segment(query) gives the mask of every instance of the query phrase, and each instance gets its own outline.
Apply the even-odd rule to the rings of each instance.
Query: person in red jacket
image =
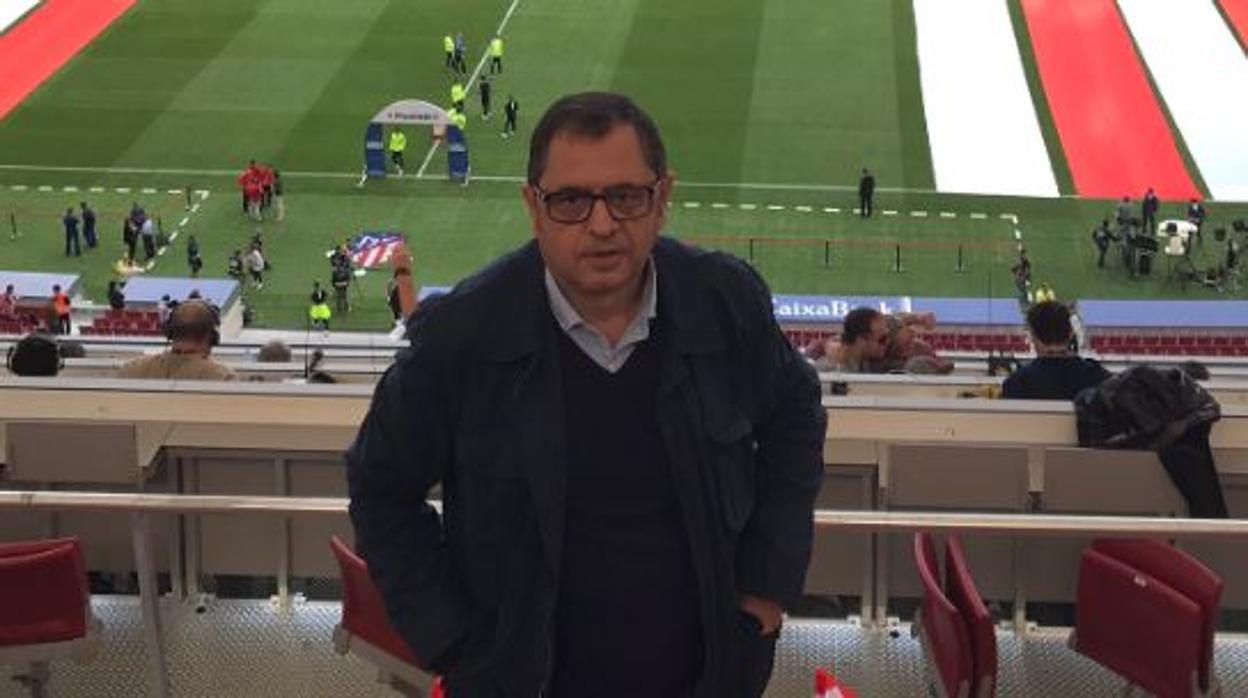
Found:
[[[273,198],[273,191],[275,176],[273,168],[266,165],[260,165],[258,168],[258,177],[262,190],[262,196],[261,209],[266,210],[271,206]]]
[[[248,166],[240,175],[237,179],[242,195],[242,209],[244,213],[249,213],[249,200],[247,194],[249,182],[260,182],[261,178],[260,169],[255,160],[251,160]]]

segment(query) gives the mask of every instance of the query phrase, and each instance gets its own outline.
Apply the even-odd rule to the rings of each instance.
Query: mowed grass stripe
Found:
[[[917,42],[912,0],[891,0],[893,34],[893,75],[896,94],[896,128],[901,140],[902,166],[900,187],[910,189],[935,189],[935,179],[926,127],[917,53]],[[880,171],[876,176],[883,187],[895,179]]]
[[[681,176],[692,180],[734,181],[741,173],[748,130],[763,11],[763,0],[639,0],[629,36],[611,84],[614,89],[632,95],[647,109],[661,126],[673,165]]]
[[[276,157],[286,169],[336,171],[363,166],[363,135],[367,124],[380,108],[402,98],[419,98],[448,107],[451,74],[444,69],[443,36],[462,31],[468,46],[466,61],[472,70],[510,1],[462,3],[449,0],[389,0],[351,51],[345,53],[336,73],[327,81],[314,103],[303,113]],[[408,129],[409,168],[415,172],[425,151],[428,129]],[[466,109],[471,117],[479,116],[474,94]],[[477,135],[469,128],[469,138]]]
[[[113,165],[180,94],[184,86],[222,51],[239,29],[247,24],[256,13],[255,3],[238,0],[220,0],[209,3],[193,0],[168,0],[164,2],[144,2],[133,8],[0,123],[0,152],[10,161],[71,165]],[[164,143],[166,149],[176,144]]]
[[[864,3],[852,13],[824,0],[766,0],[755,72],[745,161],[739,178],[744,182],[825,182],[855,186],[863,164],[887,174],[879,184],[899,183],[903,157],[897,125],[896,94],[889,87],[894,80],[892,60],[893,28],[887,3]]]
[[[637,0],[520,0],[520,5],[508,24],[505,34],[506,50],[503,75],[494,78],[495,115],[489,123],[480,119],[478,94],[471,95],[471,116],[468,130],[474,172],[523,175],[527,166],[529,135],[540,115],[557,98],[573,92],[609,89],[631,30]],[[514,94],[520,106],[517,135],[507,141],[499,137],[503,122],[501,110],[509,94]],[[444,170],[445,161],[434,163]]]
[[[241,167],[250,158],[272,162],[291,131],[337,73],[342,62],[355,51],[374,22],[391,0],[354,0],[349,12],[325,3],[307,3],[300,0],[268,0],[258,5],[259,11],[201,71],[187,83],[177,97],[118,161],[119,165],[156,164],[160,166],[237,163]],[[192,138],[188,135],[211,131],[213,139]]]

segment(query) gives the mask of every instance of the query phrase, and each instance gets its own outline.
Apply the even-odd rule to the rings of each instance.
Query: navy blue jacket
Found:
[[[545,295],[541,254],[532,242],[475,275],[417,314],[410,332],[412,345],[383,376],[357,439],[346,455],[352,516],[359,550],[384,596],[391,620],[420,660],[447,674],[452,696],[540,696],[553,667],[551,636],[565,515],[564,415],[556,331]],[[769,291],[753,269],[731,256],[701,251],[663,237],[652,252],[658,270],[658,314],[665,337],[657,408],[698,580],[706,655],[696,696],[739,696],[750,661],[764,655],[769,667],[768,641],[741,630],[737,594],[748,593],[788,604],[801,594],[813,537],[812,511],[821,480],[826,421],[816,374],[792,349],[774,321]],[[441,517],[425,502],[431,488],[440,484],[445,506]]]

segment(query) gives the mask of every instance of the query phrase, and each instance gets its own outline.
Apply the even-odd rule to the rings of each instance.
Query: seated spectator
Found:
[[[175,304],[172,301],[170,295],[164,294],[161,298],[157,306],[158,321],[162,327],[167,323],[171,311]]]
[[[0,318],[4,318],[11,317],[16,315],[17,298],[13,284],[7,284],[4,292],[0,297]]]
[[[873,372],[884,358],[889,336],[885,316],[875,309],[867,307],[860,307],[848,312],[843,321],[840,341],[829,339],[825,345],[825,355],[815,362],[816,369],[856,373]]]
[[[109,281],[108,288],[108,300],[110,308],[114,310],[123,310],[125,307],[125,297],[123,292],[117,281]]]
[[[24,377],[50,377],[58,375],[62,362],[58,345],[55,339],[46,335],[32,333],[25,336],[9,350],[7,358],[8,369],[11,374]]]
[[[210,359],[212,349],[218,342],[219,322],[217,314],[210,305],[200,300],[189,300],[179,304],[171,311],[165,332],[170,341],[169,349],[161,354],[146,356],[129,362],[119,370],[119,377],[128,378],[195,380],[233,380],[237,378],[233,370]]]
[[[289,363],[292,359],[292,353],[288,346],[283,342],[275,339],[268,342],[259,349],[257,356],[257,361],[263,363]]]
[[[1069,308],[1053,300],[1033,304],[1027,314],[1027,322],[1038,357],[1008,377],[1003,384],[1002,397],[1017,399],[1072,400],[1077,393],[1089,387],[1095,387],[1111,375],[1098,361],[1082,358],[1071,350],[1072,329]]]
[[[938,356],[932,347],[918,336],[917,330],[931,331],[935,329],[936,321],[933,313],[895,313],[887,316],[888,340],[886,353],[878,368],[882,373],[948,374],[954,370],[953,362]]]

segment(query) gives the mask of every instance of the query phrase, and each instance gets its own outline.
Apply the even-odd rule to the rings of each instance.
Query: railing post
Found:
[[[151,538],[150,514],[145,512],[131,512],[130,519],[136,568],[140,591],[140,602],[144,635],[149,665],[148,677],[150,694],[156,698],[165,698],[170,695],[167,667],[161,628],[159,590]]]

